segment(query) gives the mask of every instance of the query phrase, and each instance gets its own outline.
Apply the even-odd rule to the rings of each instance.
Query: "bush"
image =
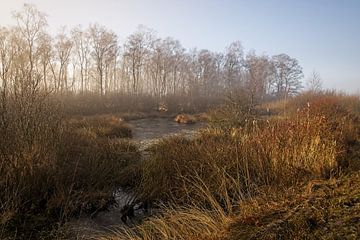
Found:
[[[104,209],[114,202],[113,192],[127,180],[122,178],[122,173],[127,166],[140,159],[140,154],[134,145],[122,140],[108,138],[114,135],[120,135],[105,133],[106,138],[97,136],[84,128],[78,132],[63,119],[61,105],[52,99],[47,94],[36,92],[28,96],[10,96],[6,99],[2,98],[0,104],[0,133],[2,137],[0,141],[0,219],[0,231],[11,237],[12,233],[18,238],[27,238],[32,235],[36,236],[40,230],[53,228],[55,223],[61,223],[69,218],[83,213],[94,214]]]
[[[359,96],[353,95],[349,95],[341,93],[334,91],[324,91],[319,93],[309,92],[304,92],[298,95],[287,100],[279,100],[271,102],[266,103],[261,106],[262,109],[267,109],[270,114],[274,114],[283,115],[293,114],[300,110],[306,108],[309,104],[311,107],[314,103],[318,103],[322,102],[325,103],[325,107],[330,105],[328,103],[335,104],[355,115],[360,115],[360,100]]]
[[[45,93],[39,92],[31,93],[30,91],[24,90],[22,94],[12,95],[2,95],[0,106],[1,115],[0,122],[1,139],[0,146],[0,157],[1,161],[0,170],[0,202],[1,206],[0,211],[1,228],[8,225],[14,226],[19,225],[46,208],[46,200],[51,193],[54,181],[53,178],[56,168],[56,154],[63,131],[61,111],[59,105],[51,101]]]
[[[233,108],[233,112],[223,111],[227,119],[213,122],[211,128],[204,130],[196,138],[191,140],[179,137],[165,139],[150,148],[150,158],[142,163],[142,181],[138,190],[144,199],[163,202],[160,214],[150,218],[134,228],[121,228],[114,234],[104,236],[100,239],[260,239],[315,239],[323,237],[331,239],[357,239],[359,235],[357,230],[359,226],[357,212],[359,208],[359,172],[351,173],[348,177],[342,174],[355,168],[348,161],[359,161],[359,122],[356,111],[342,104],[343,97],[322,97],[315,98],[282,117],[260,118],[250,114],[245,117],[238,114],[242,108]],[[353,100],[354,107],[360,103]]]
[[[140,155],[136,147],[128,142],[121,140],[113,140],[98,138],[82,133],[71,133],[67,134],[64,138],[58,152],[57,173],[55,177],[56,182],[55,189],[56,194],[50,201],[49,208],[56,210],[61,209],[66,217],[83,212],[93,214],[103,209],[106,209],[113,200],[113,193],[121,186],[125,180],[122,174],[126,167],[139,159]]]
[[[139,192],[146,198],[153,200],[172,200],[178,203],[187,203],[195,201],[204,201],[202,194],[198,192],[199,185],[205,186],[225,206],[227,201],[224,196],[224,191],[230,198],[241,195],[245,197],[255,193],[258,187],[269,185],[288,186],[308,179],[334,176],[341,170],[348,166],[349,153],[350,145],[357,143],[359,134],[359,126],[357,117],[342,106],[326,100],[327,101],[313,102],[309,106],[283,118],[276,118],[253,121],[244,123],[246,118],[230,120],[228,121],[239,122],[238,127],[224,127],[223,122],[215,124],[210,128],[202,132],[196,139],[190,140],[179,137],[166,139],[155,145],[150,149],[151,155],[149,159],[143,163],[143,171],[142,180]]]
[[[68,124],[76,131],[80,132],[85,131],[92,134],[97,137],[116,138],[132,138],[132,130],[130,125],[124,122],[122,118],[114,115],[94,115],[96,116],[78,117],[72,117],[68,120]]]

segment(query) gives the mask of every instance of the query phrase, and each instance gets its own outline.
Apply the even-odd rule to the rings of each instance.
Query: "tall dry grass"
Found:
[[[205,240],[212,239],[223,239],[226,232],[226,228],[232,220],[235,213],[231,204],[224,208],[218,201],[217,196],[214,195],[199,176],[195,176],[191,179],[187,179],[193,183],[192,188],[197,190],[199,194],[198,196],[202,195],[203,202],[192,201],[192,203],[180,205],[173,202],[171,204],[161,205],[159,210],[160,214],[152,216],[139,225],[132,228],[125,226],[119,227],[111,234],[105,236],[100,234],[96,239],[131,239],[135,240],[142,239],[146,240],[165,239],[201,239]],[[237,196],[229,196],[225,190],[222,194],[223,199],[241,200],[243,196],[240,192]]]
[[[162,215],[157,217],[153,217],[146,221],[138,227],[131,229],[124,227],[117,230],[109,236],[99,236],[98,239],[109,239],[116,240],[120,239],[145,240],[168,239],[200,240],[223,239],[224,230],[227,225],[229,220],[223,218],[219,213],[210,211],[207,209],[195,207],[171,208],[167,207],[164,211]]]
[[[217,192],[225,184],[229,185],[229,191],[233,191],[231,187],[233,179],[241,183],[241,189],[246,193],[252,193],[254,186],[273,184],[278,184],[282,185],[291,184],[309,177],[328,177],[334,175],[343,165],[346,158],[346,146],[355,141],[358,133],[358,121],[356,117],[342,108],[337,109],[331,102],[327,107],[323,103],[319,103],[321,107],[315,104],[285,118],[278,118],[254,121],[243,127],[231,128],[213,128],[205,130],[194,141],[177,137],[164,140],[151,148],[152,155],[149,160],[143,163],[143,179],[139,191],[146,197],[150,199],[177,199],[177,201],[188,201],[184,198],[194,199],[194,195],[189,188],[189,184],[183,179],[198,175],[205,181],[207,186]],[[227,180],[229,175],[231,180]]]
[[[41,231],[50,230],[70,218],[83,213],[93,215],[100,211],[105,209],[114,202],[113,193],[124,181],[121,174],[128,165],[140,157],[138,150],[134,145],[117,138],[105,137],[99,137],[91,133],[87,128],[70,126],[64,119],[63,106],[49,94],[37,90],[31,91],[26,87],[23,91],[3,94],[0,101],[0,208],[0,238],[21,239],[36,238]]]
[[[326,96],[317,96],[302,105],[296,106],[296,110],[280,117],[264,118],[252,115],[248,118],[238,115],[244,110],[228,111],[226,116],[235,118],[222,121],[217,120],[211,127],[192,140],[176,137],[164,140],[152,147],[150,157],[142,166],[142,180],[138,190],[142,198],[164,204],[160,215],[146,220],[143,224],[131,229],[121,229],[115,234],[103,237],[104,239],[232,239],[238,232],[231,233],[228,228],[236,228],[228,222],[242,216],[242,202],[264,194],[264,190],[269,188],[280,194],[286,189],[298,186],[312,179],[325,179],[339,176],[351,166],[350,161],[359,161],[352,157],[354,146],[359,146],[359,119],[353,107],[360,106],[359,100],[350,99],[354,106],[344,105],[344,96]],[[245,228],[256,227],[256,222],[252,226],[244,225]],[[291,235],[296,236],[297,227]],[[303,219],[300,224],[305,224],[307,220]],[[256,200],[251,206],[257,207]],[[235,122],[232,128],[230,122]],[[248,232],[244,228],[242,232]]]
[[[97,137],[110,138],[132,138],[132,131],[131,126],[124,121],[120,116],[107,114],[105,115],[81,116],[69,116],[67,122],[68,125],[78,132],[85,131],[89,134],[91,134]]]

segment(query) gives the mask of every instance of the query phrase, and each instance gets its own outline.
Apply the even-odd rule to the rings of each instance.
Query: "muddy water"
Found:
[[[140,146],[140,150],[144,150],[150,145],[163,138],[169,137],[175,135],[181,135],[187,137],[192,137],[196,132],[199,128],[205,125],[204,123],[184,124],[179,124],[171,118],[153,118],[149,119],[145,119],[135,120],[129,121],[132,127],[133,131],[133,140]]]
[[[142,119],[129,121],[129,123],[132,127],[133,131],[133,140],[139,147],[139,149],[145,153],[147,147],[161,139],[175,135],[180,135],[191,138],[197,131],[197,130],[205,125],[204,123],[184,124],[179,124],[173,121],[173,119],[167,118],[151,118],[147,119]],[[131,201],[132,197],[131,195],[124,192],[120,189],[114,194],[117,202],[117,206],[113,206],[107,211],[98,213],[94,218],[84,217],[70,223],[71,228],[73,229],[77,239],[90,239],[106,231],[114,231],[118,227],[122,225],[120,209],[126,204]],[[140,219],[144,217],[144,213],[140,210],[134,213],[136,217],[130,225],[136,224]],[[151,214],[151,209],[148,214]]]

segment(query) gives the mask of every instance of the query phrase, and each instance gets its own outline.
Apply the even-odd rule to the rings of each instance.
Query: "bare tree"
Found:
[[[151,79],[151,94],[156,97],[160,98],[162,94],[161,83],[161,78],[163,67],[164,55],[165,55],[163,47],[162,49],[161,39],[157,39],[153,42],[149,58],[146,66],[146,70],[148,78]]]
[[[17,21],[17,25],[16,30],[25,43],[26,49],[22,49],[22,52],[26,55],[27,61],[26,71],[27,79],[34,87],[38,85],[40,80],[38,76],[36,76],[36,65],[37,59],[39,55],[38,52],[40,49],[40,40],[44,33],[47,25],[46,15],[38,10],[34,5],[24,4],[23,10],[20,12],[14,12],[14,16]]]
[[[307,88],[310,92],[317,93],[321,92],[322,90],[322,81],[319,73],[314,70],[311,74],[311,75],[308,79],[307,84]]]
[[[144,72],[144,67],[147,60],[149,56],[150,48],[154,41],[154,35],[151,30],[140,26],[137,31],[128,37],[127,41],[124,46],[124,58],[127,66],[130,70],[132,81],[132,91],[135,95],[139,93],[139,88],[140,80]]]
[[[170,38],[163,39],[165,40],[159,39],[154,40],[151,48],[149,53],[149,57],[146,66],[147,75],[152,80],[147,82],[147,86],[151,89],[151,93],[156,97],[160,98],[168,94],[175,94],[177,89],[178,85],[180,66],[182,59],[184,50],[178,41],[176,41]]]
[[[262,55],[264,56],[256,56],[254,52],[250,52],[246,57],[245,65],[247,70],[248,76],[245,83],[246,89],[249,92],[250,98],[252,104],[259,101],[263,99],[267,93],[268,87],[274,74],[273,70],[272,65],[268,56]]]
[[[180,77],[181,65],[183,61],[184,57],[185,50],[179,41],[177,40],[172,39],[168,38],[169,43],[172,54],[171,56],[172,70],[172,94],[176,95],[179,85]]]
[[[12,42],[12,35],[11,31],[4,27],[1,27],[0,30],[0,71],[1,85],[0,92],[5,95],[7,91],[8,80],[11,68],[12,62],[14,58],[15,52],[14,45]]]
[[[226,92],[236,91],[249,94],[253,103],[260,101],[268,94],[272,93],[280,97],[286,98],[290,95],[297,93],[301,87],[302,70],[297,60],[285,54],[276,55],[271,58],[250,53],[244,58],[243,48],[239,41],[231,43],[223,53],[217,53],[204,49],[199,51],[195,49],[185,50],[179,41],[171,38],[158,38],[151,29],[141,26],[120,45],[116,34],[103,26],[95,24],[86,29],[79,27],[74,28],[70,33],[62,31],[54,37],[46,32],[47,23],[45,14],[39,11],[32,5],[25,4],[22,11],[13,13],[17,23],[15,27],[0,28],[0,90],[4,94],[4,89],[14,91],[20,89],[35,90],[42,86],[45,90],[54,89],[60,92],[75,92],[94,91],[102,95],[112,92],[132,94],[148,94],[160,100],[169,96],[181,96],[189,102],[195,102],[200,98],[220,97]],[[312,76],[311,90],[317,91],[322,88],[318,73]]]
[[[207,50],[201,50],[199,53],[198,59],[200,71],[199,76],[200,74],[200,79],[204,96],[209,97],[212,92],[213,94],[214,86],[215,88],[216,76],[216,61],[214,53],[211,52]]]
[[[285,54],[281,54],[272,57],[272,62],[274,65],[275,77],[274,84],[274,88],[275,93],[278,97],[282,97],[286,99],[290,95],[297,94],[302,87],[301,80],[303,77],[302,67],[301,67],[296,59],[289,56]]]
[[[75,56],[74,61],[76,61],[78,65],[80,70],[79,75],[80,73],[80,91],[84,93],[85,87],[87,91],[89,89],[87,89],[89,78],[89,72],[91,52],[91,41],[89,32],[87,31],[82,30],[81,27],[75,27],[71,32],[72,39],[74,44],[74,48]]]
[[[56,40],[54,48],[55,48],[55,53],[57,66],[57,73],[55,73],[55,68],[56,66],[52,65],[52,68],[53,74],[57,82],[56,85],[57,89],[62,91],[60,92],[62,92],[69,87],[68,84],[68,68],[70,61],[70,56],[73,45],[73,43],[65,31],[64,27],[56,37]]]
[[[98,78],[98,82],[100,89],[100,94],[102,95],[105,93],[104,88],[107,85],[103,85],[108,81],[105,74],[108,66],[109,61],[113,60],[117,55],[117,38],[116,34],[102,26],[96,25],[92,25],[89,30],[91,39],[92,47],[92,55],[96,66],[96,70]]]
[[[243,65],[243,48],[240,42],[238,41],[232,43],[227,47],[225,55],[224,74],[226,87],[228,90],[232,90],[235,88],[239,87],[241,84],[241,72]]]
[[[40,38],[39,52],[40,62],[40,68],[42,68],[42,72],[43,82],[45,90],[48,90],[50,86],[48,81],[49,69],[51,69],[51,67],[49,67],[51,63],[51,59],[53,56],[53,50],[52,39],[50,35],[46,33],[44,33]]]

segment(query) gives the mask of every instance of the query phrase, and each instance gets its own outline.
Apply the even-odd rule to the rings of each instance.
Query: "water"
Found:
[[[176,135],[181,135],[185,137],[192,137],[200,127],[204,126],[204,123],[200,122],[191,124],[180,124],[176,122],[171,118],[151,118],[147,119],[142,119],[129,121],[129,123],[133,129],[133,139],[139,146],[140,150],[144,150],[150,145],[163,138],[164,138]]]
[[[171,135],[176,134],[187,133],[195,131],[204,123],[184,124],[180,124],[176,122],[171,118],[152,118],[148,119],[143,119],[128,121],[133,127],[133,138],[136,140],[140,140],[157,139],[165,137]]]
[[[132,127],[133,131],[133,141],[138,145],[140,150],[146,155],[146,148],[152,144],[164,138],[176,135],[179,135],[191,138],[197,131],[197,130],[205,125],[204,123],[184,124],[179,124],[170,118],[150,118],[146,119],[132,120],[128,122]],[[95,218],[84,217],[70,223],[72,230],[73,228],[78,239],[89,239],[104,231],[111,231],[115,228],[122,225],[120,209],[132,199],[131,195],[120,190],[115,193],[115,198],[117,202],[117,206],[113,206],[107,211],[98,213]],[[136,224],[145,214],[140,210],[134,213],[136,217],[130,225]],[[151,209],[149,213],[151,216]]]

